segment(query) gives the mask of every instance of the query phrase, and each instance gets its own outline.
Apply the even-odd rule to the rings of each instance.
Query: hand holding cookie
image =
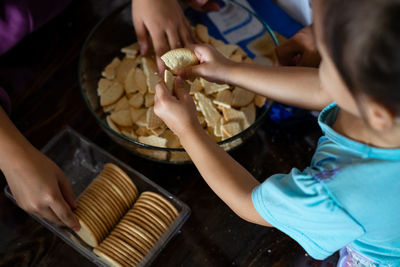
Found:
[[[182,68],[178,71],[178,75],[185,79],[190,79],[198,77],[202,77],[209,81],[220,83],[226,83],[226,77],[225,73],[234,62],[230,60],[215,48],[210,45],[206,44],[199,45],[192,45],[188,47],[193,50],[194,53],[199,60],[201,64]]]
[[[164,83],[160,83],[156,86],[156,90],[154,111],[179,138],[187,129],[201,129],[197,116],[196,108],[191,95],[184,88],[184,81],[178,76],[175,81],[174,90],[175,96],[167,89]]]
[[[160,57],[167,68],[162,75],[157,72],[157,67],[154,55],[139,55],[139,43],[134,43],[122,48],[121,52],[125,55],[122,59],[115,57],[101,72],[102,77],[99,81],[97,91],[101,105],[106,115],[105,119],[109,127],[116,132],[141,143],[157,147],[168,148],[182,148],[179,139],[156,114],[154,105],[156,86],[160,81],[164,80],[165,84],[159,85],[159,112],[162,119],[168,120],[174,131],[179,132],[182,125],[180,120],[190,113],[186,111],[182,114],[177,110],[184,109],[191,110],[192,101],[195,103],[197,120],[203,129],[217,142],[230,138],[249,127],[256,119],[256,106],[260,108],[265,104],[265,98],[244,89],[224,83],[215,83],[200,77],[193,79],[184,79],[181,74],[182,83],[178,89],[174,88],[179,71],[185,70],[195,72],[209,66],[219,73],[206,69],[205,72],[217,77],[225,77],[224,71],[230,70],[226,64],[236,64],[233,62],[253,63],[245,51],[236,44],[227,44],[210,36],[206,26],[197,24],[194,28],[198,39],[207,45],[189,46],[193,49],[183,48],[178,48],[167,52]],[[166,160],[168,155],[165,151],[138,149],[137,152],[159,160]],[[190,96],[192,100],[187,102],[185,106],[174,109],[172,103],[181,103],[182,99],[176,93],[182,87]],[[188,159],[187,155],[175,157],[171,152],[170,161],[184,161]],[[161,112],[163,104],[170,107]],[[197,55],[192,50],[197,49]],[[168,90],[164,91],[165,85]],[[176,114],[179,119],[177,123]],[[199,124],[195,122],[194,126]]]

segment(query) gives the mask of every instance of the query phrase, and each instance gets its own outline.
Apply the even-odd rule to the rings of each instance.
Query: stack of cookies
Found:
[[[95,178],[80,197],[78,201],[78,206],[75,212],[81,225],[81,229],[77,233],[83,241],[94,248],[94,253],[101,258],[111,266],[135,266],[140,263],[145,256],[158,241],[163,234],[169,227],[178,215],[178,211],[167,199],[156,193],[147,191],[142,193],[138,199],[138,190],[132,180],[124,171],[114,164],[109,163],[104,166],[103,171]]]
[[[102,258],[112,266],[135,266],[139,264],[144,257],[157,242],[162,235],[172,223],[177,216],[178,212],[175,207],[171,205],[168,201],[158,194],[148,191],[142,193],[134,205],[126,214],[105,240],[98,246],[94,250],[95,254]]]
[[[92,182],[81,196],[77,202],[78,206],[75,212],[81,225],[81,229],[77,233],[86,243],[93,247],[98,245],[121,218],[127,209],[131,207],[138,194],[138,189],[126,173],[116,165],[108,163],[104,167],[103,171]]]

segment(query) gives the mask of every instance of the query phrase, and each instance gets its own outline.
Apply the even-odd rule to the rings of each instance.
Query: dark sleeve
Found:
[[[9,116],[11,112],[11,102],[9,97],[6,91],[1,87],[0,88],[0,105],[5,111]]]

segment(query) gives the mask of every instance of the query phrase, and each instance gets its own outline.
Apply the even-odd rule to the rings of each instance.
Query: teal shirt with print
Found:
[[[311,162],[311,166],[302,171],[295,168],[288,174],[277,174],[272,176],[255,188],[252,194],[252,200],[256,209],[265,220],[297,241],[313,258],[324,259],[338,250],[347,246],[361,254],[371,262],[371,266],[400,266],[400,149],[385,149],[371,147],[347,138],[334,131],[331,127],[335,121],[339,108],[333,103],[324,109],[321,113],[318,120],[324,134],[320,139],[315,153]]]

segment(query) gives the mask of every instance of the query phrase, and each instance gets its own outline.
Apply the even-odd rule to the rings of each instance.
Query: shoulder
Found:
[[[322,259],[328,256],[338,249],[353,241],[364,233],[364,229],[336,200],[321,182],[313,177],[311,167],[301,171],[293,168],[289,174],[280,174],[274,175],[269,178],[263,183],[254,189],[252,196],[254,206],[260,215],[272,225],[289,235],[302,245],[311,256],[318,259]]]

